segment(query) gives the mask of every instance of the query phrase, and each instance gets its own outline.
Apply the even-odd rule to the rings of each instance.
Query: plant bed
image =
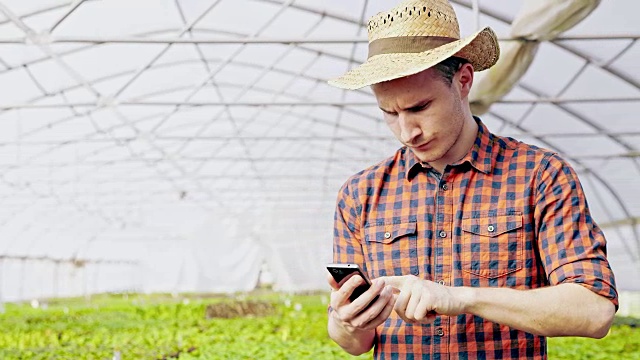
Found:
[[[192,360],[219,359],[372,359],[371,353],[356,357],[350,357],[328,338],[326,330],[328,294],[297,296],[264,292],[255,295],[213,296],[195,294],[175,296],[160,295],[154,296],[127,294],[112,296],[93,296],[89,302],[85,299],[58,299],[51,301],[46,309],[34,309],[28,304],[6,304],[6,313],[0,316],[0,360],[31,359],[62,359],[77,360],[100,359],[110,360],[118,357],[123,360],[135,359]],[[608,337],[601,340],[574,338],[549,338],[549,359],[640,359],[640,330],[636,319],[618,318]]]

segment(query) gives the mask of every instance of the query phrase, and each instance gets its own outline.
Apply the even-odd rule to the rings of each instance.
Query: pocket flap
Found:
[[[483,236],[494,237],[502,234],[522,227],[522,216],[514,215],[496,215],[498,216],[493,216],[477,218],[463,218],[461,225],[463,231]]]
[[[415,234],[417,227],[417,222],[405,222],[405,223],[382,225],[373,225],[369,227],[368,231],[366,231],[365,240],[371,242],[375,242],[387,244],[393,242],[397,239],[403,236]]]

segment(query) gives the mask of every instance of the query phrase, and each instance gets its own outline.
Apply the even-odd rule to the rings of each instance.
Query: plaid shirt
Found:
[[[578,283],[618,305],[614,277],[606,258],[605,238],[591,217],[584,194],[574,170],[555,153],[490,133],[477,118],[479,130],[475,144],[462,160],[446,168],[441,176],[428,165],[422,164],[407,147],[399,149],[394,156],[351,177],[339,192],[335,215],[334,238],[334,262],[360,264],[371,278],[410,274],[448,286],[503,287],[530,289],[565,283]],[[375,359],[546,359],[546,339],[471,315],[439,316],[432,325],[412,325],[404,322],[394,313],[376,329]]]

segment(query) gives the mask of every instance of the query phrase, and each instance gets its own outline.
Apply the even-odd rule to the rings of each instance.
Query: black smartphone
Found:
[[[354,273],[358,274],[364,279],[365,283],[359,286],[354,290],[349,298],[351,303],[363,293],[367,291],[371,287],[371,282],[367,276],[360,268],[357,264],[339,264],[335,263],[327,265],[327,269],[335,280],[339,284],[347,277]],[[374,303],[377,297],[371,302]]]

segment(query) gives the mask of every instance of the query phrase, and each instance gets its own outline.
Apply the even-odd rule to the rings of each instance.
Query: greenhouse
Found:
[[[393,155],[402,145],[389,130],[372,89],[342,90],[326,83],[368,60],[368,19],[401,1],[221,0],[0,0],[0,311],[0,358],[107,358],[112,359],[261,359],[348,358],[325,334],[330,291],[326,267],[332,260],[336,196],[349,177]],[[640,24],[633,14],[640,13],[640,2],[628,0],[450,0],[464,36],[490,25],[500,42],[500,59],[492,69],[476,73],[469,99],[472,111],[494,133],[556,152],[573,167],[580,179],[594,220],[606,236],[607,258],[613,270],[620,302],[613,331],[624,331],[625,343],[591,342],[549,341],[549,358],[640,359],[640,288],[640,65]],[[275,328],[257,327],[246,338],[214,337],[203,309],[228,298],[240,303],[238,323],[223,325],[234,331],[257,325],[249,319],[267,317]],[[144,337],[105,320],[119,314],[146,331]],[[602,357],[581,357],[579,348],[602,345]],[[264,342],[263,348],[243,349],[241,343]],[[307,342],[301,333],[315,334],[322,342]],[[73,321],[84,324],[86,330],[72,328]],[[191,321],[200,332],[184,329]],[[169,323],[172,330],[152,332]],[[218,348],[206,350],[208,340]]]

